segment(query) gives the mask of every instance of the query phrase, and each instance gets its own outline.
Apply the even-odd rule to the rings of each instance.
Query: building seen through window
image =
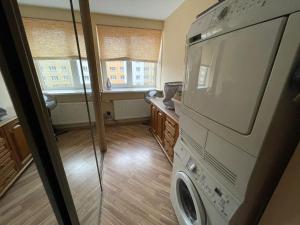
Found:
[[[156,63],[151,62],[129,61],[106,61],[104,64],[104,78],[109,78],[111,81],[113,87],[154,87],[155,85],[156,67]]]
[[[43,91],[68,90],[83,90],[83,81],[81,73],[80,61],[77,59],[36,59],[34,60],[38,77],[42,87]],[[82,60],[83,72],[84,80],[87,88],[90,89],[90,78],[87,60]]]

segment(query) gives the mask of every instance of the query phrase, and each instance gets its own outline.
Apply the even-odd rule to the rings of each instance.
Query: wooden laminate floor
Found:
[[[139,224],[143,225],[178,224],[169,199],[171,167],[158,145],[148,130],[148,126],[140,125],[127,125],[129,126],[107,127],[108,152],[105,154],[103,174],[103,185],[104,191],[102,195],[101,220],[99,222],[100,208],[100,195],[95,162],[88,130],[74,130],[59,136],[59,147],[77,211],[82,225],[116,225],[120,224],[129,225]],[[55,218],[34,164],[32,164],[0,201],[0,224],[11,225],[32,225],[43,224],[56,225]]]

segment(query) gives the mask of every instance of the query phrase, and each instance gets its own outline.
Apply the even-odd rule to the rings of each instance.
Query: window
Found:
[[[90,82],[90,77],[89,73],[88,64],[87,60],[82,60],[82,64],[84,80],[86,85],[90,88],[91,80]],[[81,73],[80,60],[76,60],[77,67],[77,71],[73,71],[76,73],[74,74],[77,74],[79,78],[80,84],[83,84],[83,81]]]
[[[51,71],[55,72],[56,70],[56,66],[49,66],[49,71]]]
[[[58,76],[51,76],[51,80],[56,81],[58,80]]]
[[[72,22],[52,20],[27,18],[23,18],[23,21],[29,45],[34,61],[38,77],[43,91],[68,90],[83,90],[83,80],[84,80],[88,89],[90,88],[90,78],[87,60],[82,60],[82,72],[81,70],[80,63],[78,59],[78,53],[74,31],[73,24]],[[78,35],[82,57],[86,57],[86,51],[81,24],[77,23]]]
[[[101,54],[101,63],[103,71],[103,81],[105,84],[108,77],[111,81],[113,87],[155,87],[156,74],[161,40],[161,30],[143,29],[123,27],[105,26],[99,25],[97,27],[99,46]]]
[[[105,81],[108,77],[109,78],[113,87],[155,87],[155,82],[156,70],[157,66],[156,63],[147,62],[125,61],[107,61],[102,63],[103,65],[104,77]],[[110,70],[111,67],[115,67],[115,71]],[[146,66],[147,70],[143,70]],[[110,68],[107,72],[106,68]],[[135,68],[139,68],[140,72]]]
[[[199,70],[198,81],[198,89],[206,88],[208,84],[208,78],[209,70],[209,66],[205,65],[201,65]]]
[[[126,85],[127,83],[127,71],[125,71],[127,65],[125,61],[109,61],[105,63],[105,68],[109,68],[109,69],[106,73],[106,78],[109,78],[111,81],[112,85]]]
[[[44,91],[63,90],[83,90],[83,83],[81,74],[80,63],[78,59],[36,59],[34,60],[37,72],[37,73],[41,86]],[[90,79],[88,67],[87,60],[82,60],[83,68],[83,72],[86,86],[89,90],[90,87]]]

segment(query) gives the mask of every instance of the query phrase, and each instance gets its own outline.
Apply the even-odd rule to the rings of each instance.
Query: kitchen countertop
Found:
[[[179,117],[175,112],[174,110],[170,110],[166,108],[166,107],[163,103],[163,98],[151,98],[153,99],[149,99],[151,103],[157,107],[171,118],[176,122],[179,123]]]
[[[7,115],[4,116],[0,118],[0,127],[1,127],[12,121],[16,119],[17,117],[16,113],[13,107],[6,108],[7,111]]]

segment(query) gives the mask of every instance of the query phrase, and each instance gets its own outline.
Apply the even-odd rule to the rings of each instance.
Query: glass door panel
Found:
[[[32,152],[25,134],[22,123],[22,118],[18,117],[8,90],[3,78],[1,71],[0,72],[0,156],[0,217],[1,224],[8,224],[12,225],[25,224],[58,224],[41,180],[34,160],[32,156]]]
[[[69,0],[60,1],[56,3],[47,1],[35,1],[19,0],[18,2],[28,42],[33,59],[40,87],[42,91],[48,112],[47,116],[52,124],[57,146],[58,148],[75,206],[79,218],[80,224],[84,225],[89,224],[94,225],[99,223],[100,200],[101,194],[99,179],[99,170],[98,170],[95,156],[101,152],[96,152],[94,146],[98,145],[94,143],[95,123],[95,119],[92,101],[91,83],[84,41],[83,31],[80,19],[79,6],[78,1],[72,1],[76,10],[74,18],[76,23],[76,33],[74,26],[70,2]],[[46,215],[39,215],[42,217]]]

